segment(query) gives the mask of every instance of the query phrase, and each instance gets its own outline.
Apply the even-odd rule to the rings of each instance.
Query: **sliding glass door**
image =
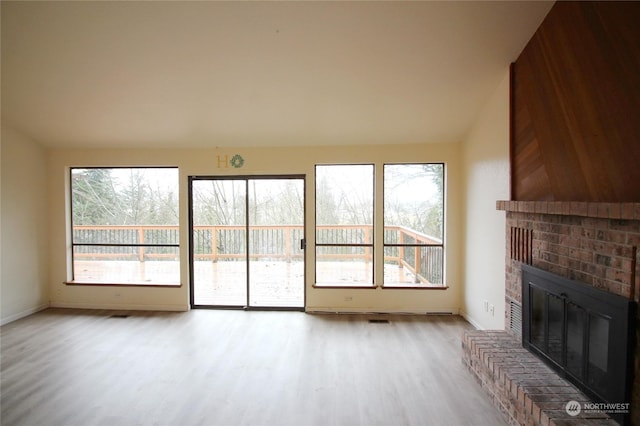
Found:
[[[304,177],[300,176],[260,177],[192,177],[188,180],[190,185],[191,269],[191,304],[195,307],[289,308],[304,309]]]
[[[246,265],[247,242],[246,211],[247,189],[245,180],[207,179],[205,180],[191,180],[191,210],[192,216],[191,233],[192,241],[190,245],[191,255],[191,285],[192,305],[206,305],[245,306],[247,299],[247,283],[248,271]]]

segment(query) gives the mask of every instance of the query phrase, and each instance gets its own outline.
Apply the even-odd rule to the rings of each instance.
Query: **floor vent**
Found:
[[[130,315],[122,314],[113,314],[115,315],[111,315],[110,318],[119,318],[123,319],[124,318],[128,318],[129,316]]]
[[[369,323],[384,324],[388,324],[390,323],[389,320],[385,319],[369,319],[368,321]]]

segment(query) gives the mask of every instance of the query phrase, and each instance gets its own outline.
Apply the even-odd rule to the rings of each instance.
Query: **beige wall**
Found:
[[[479,116],[463,145],[463,167],[465,171],[464,182],[465,189],[464,248],[463,276],[464,290],[462,314],[476,327],[486,329],[504,329],[505,298],[504,294],[505,258],[505,219],[504,212],[496,211],[496,200],[509,200],[509,72],[505,69],[505,75],[501,83]],[[494,307],[494,312],[485,309],[485,301]]]
[[[308,247],[314,247],[314,164],[319,163],[375,163],[377,168],[378,190],[376,196],[381,197],[381,168],[384,162],[443,162],[447,163],[446,248],[446,281],[450,288],[446,290],[313,289],[314,265],[313,249],[307,250],[306,290],[308,310],[350,311],[421,312],[447,311],[459,313],[462,298],[461,275],[462,266],[461,229],[462,177],[460,145],[456,144],[425,144],[415,145],[284,148],[259,148],[176,150],[53,150],[50,156],[49,177],[51,232],[50,236],[51,288],[52,306],[136,309],[162,309],[181,310],[188,309],[188,222],[187,179],[189,175],[272,174],[306,174],[306,218]],[[67,230],[68,220],[68,168],[72,166],[126,166],[153,166],[172,165],[180,168],[181,260],[182,288],[151,288],[68,286],[62,283],[70,277]],[[242,169],[236,169],[221,166],[225,157],[229,158],[238,153],[246,160]],[[376,283],[382,282],[381,252],[376,259]],[[377,211],[376,233],[382,235],[381,211]]]
[[[46,152],[40,145],[4,125],[2,129],[1,162],[1,257],[0,277],[1,309],[0,322],[4,324],[32,313],[48,306],[49,296],[47,231]]]
[[[88,150],[54,150],[48,154],[41,146],[5,126],[2,132],[2,265],[0,270],[2,295],[1,318],[4,323],[47,306],[50,300],[53,306],[188,310],[187,217],[187,175],[250,174],[307,174],[307,239],[313,244],[314,198],[313,166],[317,163],[374,163],[379,167],[385,162],[447,162],[446,281],[450,288],[444,291],[313,289],[314,263],[313,249],[307,252],[307,305],[309,310],[415,312],[442,311],[460,312],[480,328],[504,328],[504,214],[495,210],[495,200],[508,198],[508,77],[505,71],[505,77],[477,121],[464,144],[429,144],[419,145],[252,149],[102,151]],[[62,284],[69,276],[67,228],[67,171],[69,166],[114,166],[118,165],[175,165],[180,167],[182,270],[183,288],[70,287]],[[239,153],[247,160],[243,169],[219,168],[218,157],[230,156]],[[484,300],[495,306],[494,316],[484,310]],[[376,279],[380,283],[382,268],[378,267]],[[379,233],[382,225],[379,220],[376,226]]]

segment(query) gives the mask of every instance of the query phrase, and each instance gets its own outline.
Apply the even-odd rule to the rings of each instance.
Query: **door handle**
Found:
[[[305,250],[306,248],[306,238],[305,240],[304,238],[300,240],[300,248],[301,250]]]

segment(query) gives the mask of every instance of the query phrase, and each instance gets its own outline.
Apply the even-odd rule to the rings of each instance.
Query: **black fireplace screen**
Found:
[[[528,265],[522,265],[523,335],[523,346],[544,360],[562,376],[569,380],[591,397],[601,402],[618,403],[629,402],[633,377],[633,354],[635,343],[635,323],[636,303],[626,298],[581,283],[566,279]]]

